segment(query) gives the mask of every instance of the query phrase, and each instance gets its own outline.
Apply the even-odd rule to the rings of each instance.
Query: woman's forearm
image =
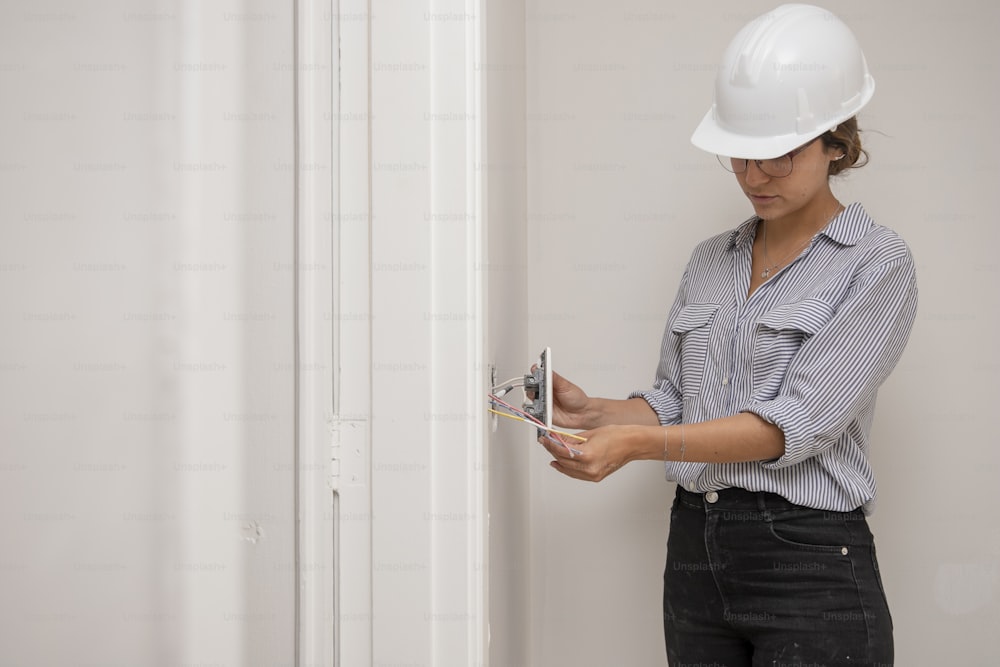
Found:
[[[740,413],[732,416],[698,423],[651,428],[636,429],[632,435],[629,460],[661,460],[718,463],[770,460],[778,458],[785,452],[784,434],[778,427],[765,421],[754,413]]]
[[[639,398],[634,398],[621,400],[602,398],[591,398],[588,405],[589,416],[587,430],[609,425],[630,425],[659,426],[659,421],[657,415],[646,400]]]
[[[752,413],[742,413],[728,417],[691,424],[663,426],[649,424],[650,419],[637,404],[626,401],[614,401],[600,405],[604,419],[631,420],[626,424],[612,423],[581,433],[587,439],[575,448],[546,436],[538,440],[556,458],[551,464],[562,473],[581,480],[599,481],[631,461],[646,460],[722,463],[749,461],[766,461],[778,458],[785,452],[784,434],[780,429]],[[648,414],[655,415],[647,405]]]

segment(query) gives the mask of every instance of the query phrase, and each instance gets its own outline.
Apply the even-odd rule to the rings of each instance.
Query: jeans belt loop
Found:
[[[764,521],[771,522],[772,519],[770,510],[767,504],[767,499],[764,493],[758,492],[756,496],[758,508]]]

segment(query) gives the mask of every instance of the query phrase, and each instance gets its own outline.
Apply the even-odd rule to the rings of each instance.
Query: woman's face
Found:
[[[830,190],[828,178],[829,163],[840,155],[838,149],[827,149],[821,140],[815,140],[792,157],[792,172],[784,177],[773,177],[763,172],[754,160],[749,160],[745,172],[735,174],[739,185],[752,204],[757,215],[764,220],[792,219],[800,213],[808,217],[816,211],[828,209],[833,196]]]

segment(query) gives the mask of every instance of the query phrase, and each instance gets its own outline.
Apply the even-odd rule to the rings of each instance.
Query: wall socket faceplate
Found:
[[[542,352],[536,365],[530,374],[524,376],[525,401],[524,408],[526,412],[544,424],[547,429],[552,429],[552,405],[553,401],[552,386],[552,371],[551,348],[546,347]],[[527,397],[529,391],[534,392],[535,398],[531,399]]]

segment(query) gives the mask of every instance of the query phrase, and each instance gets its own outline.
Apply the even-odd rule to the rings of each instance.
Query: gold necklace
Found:
[[[794,256],[797,256],[806,246],[810,244],[815,237],[815,233],[805,239],[806,240],[778,261],[772,264],[770,262],[767,251],[767,232],[766,221],[764,221],[762,238],[763,252],[763,257],[765,265],[771,264],[761,272],[761,278],[765,281],[769,279],[772,271]],[[841,212],[842,208],[839,204],[834,212],[828,219],[824,227],[837,215]]]

